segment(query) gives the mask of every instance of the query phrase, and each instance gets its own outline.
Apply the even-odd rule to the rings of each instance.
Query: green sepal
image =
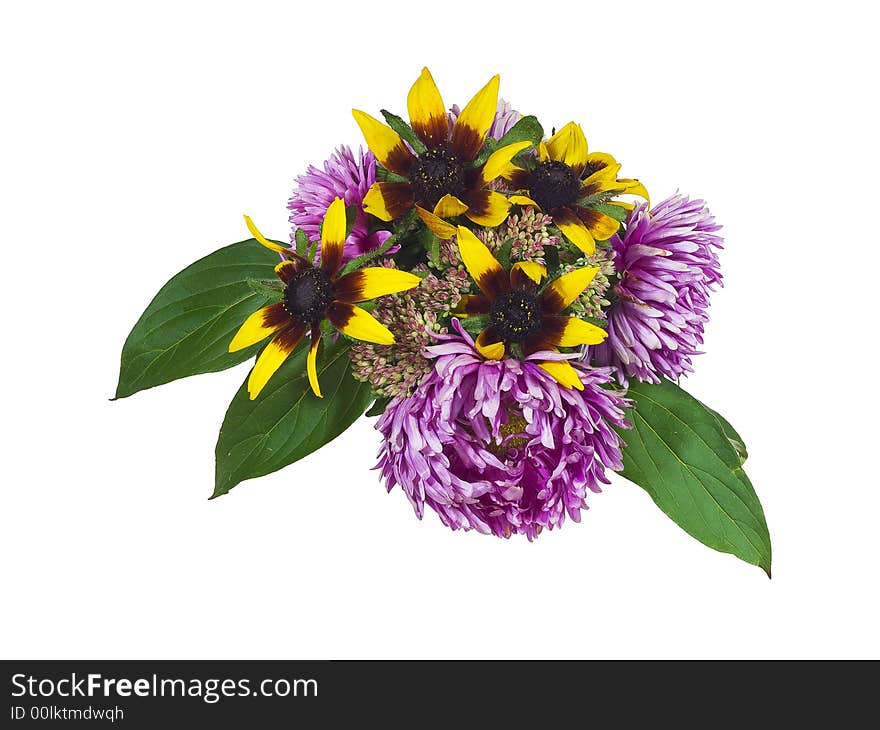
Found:
[[[255,291],[275,301],[279,301],[282,297],[285,287],[284,283],[279,278],[271,279],[258,279],[248,278],[247,281],[248,286]]]
[[[418,137],[410,125],[401,117],[383,109],[381,112],[387,124],[402,138],[411,145],[417,156],[426,151],[425,145]]]
[[[302,229],[297,229],[295,232],[295,250],[297,254],[303,257],[307,256],[309,246],[310,242],[307,233]]]

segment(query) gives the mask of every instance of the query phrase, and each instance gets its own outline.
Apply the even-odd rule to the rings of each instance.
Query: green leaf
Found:
[[[164,285],[140,317],[123,346],[116,398],[123,398],[145,389],[197,374],[225,370],[254,356],[257,346],[230,354],[227,348],[236,331],[249,315],[271,301],[268,295],[252,288],[248,281],[274,278],[274,267],[279,261],[279,257],[252,238],[223,248],[199,260],[176,275]]]
[[[381,112],[388,125],[407,142],[412,146],[417,155],[425,152],[426,147],[417,136],[409,124],[408,124],[400,117],[384,109]]]
[[[379,416],[384,413],[392,398],[387,396],[379,396],[365,413],[366,416],[370,417]]]
[[[536,145],[542,140],[544,132],[542,126],[535,116],[524,116],[499,140],[487,139],[487,145],[474,161],[473,166],[477,167],[482,166],[494,151],[510,144],[525,141],[529,141]]]
[[[239,389],[228,408],[216,445],[215,497],[225,494],[242,481],[272,473],[308,455],[341,434],[364,412],[373,400],[370,384],[354,381],[350,373],[349,342],[341,337],[334,343],[326,337],[319,352],[317,370],[323,398],[316,397],[309,386],[305,365],[308,346],[300,345],[268,382],[256,400],[249,400],[246,383]]]
[[[722,552],[730,553],[749,563],[762,567],[769,576],[771,569],[771,546],[769,533],[760,502],[741,465],[740,459],[714,412],[670,381],[664,380],[659,385],[632,382],[628,394],[636,403],[629,416],[633,429],[619,432],[627,447],[623,450],[624,476],[645,489],[660,508],[685,531],[706,545]]]
[[[748,457],[748,452],[743,439],[726,419],[717,412],[703,404],[708,411],[713,414],[720,425],[724,433],[736,452],[740,460],[740,464],[744,464]]]

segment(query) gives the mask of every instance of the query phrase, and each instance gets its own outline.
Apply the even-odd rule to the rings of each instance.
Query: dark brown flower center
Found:
[[[543,315],[542,308],[536,296],[523,290],[514,290],[503,294],[496,298],[490,310],[490,320],[498,335],[506,342],[521,343],[538,333],[540,329]]]
[[[294,277],[287,285],[284,291],[283,306],[287,313],[299,319],[304,323],[312,323],[322,319],[332,300],[332,286],[329,276],[320,268],[309,267],[298,273]]]
[[[550,213],[559,208],[571,205],[577,201],[580,196],[581,182],[580,177],[574,169],[562,162],[552,160],[538,163],[528,177],[527,186],[529,195],[541,208],[545,212]]]
[[[416,200],[432,208],[446,193],[460,198],[466,190],[465,170],[462,161],[455,155],[444,149],[428,150],[420,155],[410,175],[410,179]]]

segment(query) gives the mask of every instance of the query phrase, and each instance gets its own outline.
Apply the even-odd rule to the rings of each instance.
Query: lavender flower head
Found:
[[[336,197],[341,197],[347,206],[356,206],[358,210],[355,224],[343,251],[343,261],[346,262],[378,247],[391,235],[388,231],[370,231],[368,216],[362,209],[363,200],[370,186],[375,182],[376,160],[372,152],[359,148],[357,157],[348,146],[339,147],[323,165],[323,171],[311,165],[305,174],[297,178],[296,187],[288,203],[288,208],[291,212],[289,219],[295,229],[302,228],[313,242],[320,240],[319,228],[329,206]],[[291,241],[295,240],[292,233]]]
[[[675,379],[693,370],[691,358],[699,353],[708,316],[709,296],[713,287],[721,283],[717,251],[723,244],[723,238],[715,233],[721,229],[702,201],[677,194],[648,210],[646,203],[638,204],[631,214],[623,237],[613,236],[612,242],[619,279],[610,293],[612,304],[607,311],[608,338],[600,345],[592,347],[589,355],[597,365],[613,365],[622,384],[631,377],[648,382],[659,382],[660,376]]]
[[[378,465],[389,491],[400,484],[421,520],[426,505],[437,512],[442,522],[452,529],[474,530],[504,538],[519,532],[534,540],[542,530],[561,526],[567,517],[579,522],[581,509],[587,509],[586,491],[599,492],[599,482],[608,483],[604,469],[621,470],[620,438],[611,426],[628,427],[622,410],[629,404],[619,391],[602,388],[612,379],[609,369],[589,369],[575,362],[584,390],[563,388],[538,365],[539,360],[571,358],[559,353],[536,353],[525,360],[486,361],[478,354],[470,337],[455,318],[452,323],[455,333],[435,337],[442,342],[426,349],[435,367],[409,398],[394,399],[375,426],[384,436]]]

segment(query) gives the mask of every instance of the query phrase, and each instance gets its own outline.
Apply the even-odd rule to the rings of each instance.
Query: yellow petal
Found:
[[[368,300],[411,289],[419,285],[422,280],[417,276],[405,271],[381,267],[367,267],[353,271],[335,282],[334,289],[335,296],[339,301],[354,303]]]
[[[436,204],[433,211],[434,215],[440,218],[449,218],[459,216],[467,211],[468,206],[456,197],[450,194],[446,194]]]
[[[512,158],[532,145],[529,140],[524,141],[504,146],[491,154],[487,160],[480,174],[480,181],[483,186],[487,185],[497,178],[502,176],[508,171]]]
[[[588,255],[592,255],[595,251],[595,239],[581,220],[575,214],[561,213],[554,214],[554,221],[560,230],[565,236],[569,240],[583,252]]]
[[[439,91],[428,69],[424,67],[420,76],[412,86],[407,99],[408,111],[412,128],[416,134],[427,147],[434,148],[446,142],[449,134],[448,118],[445,106]]]
[[[560,361],[544,361],[538,364],[544,370],[560,384],[568,388],[574,388],[582,391],[584,387],[577,372],[568,361],[562,360]]]
[[[621,178],[617,182],[625,186],[625,193],[636,195],[643,198],[650,203],[650,200],[648,192],[644,185],[638,180]]]
[[[512,195],[507,199],[513,204],[524,206],[531,206],[535,208],[539,211],[541,210],[539,205],[533,200],[527,196],[519,194]]]
[[[547,273],[547,269],[544,265],[537,262],[529,261],[521,261],[514,264],[511,268],[511,274],[515,271],[521,271],[536,284],[540,283]]]
[[[499,360],[503,358],[505,354],[505,346],[503,342],[499,340],[490,326],[482,331],[475,341],[476,348],[484,358],[491,360]]]
[[[265,238],[261,232],[257,228],[250,217],[246,215],[244,215],[245,222],[252,236],[261,244],[268,249],[278,252],[285,252],[290,250],[289,247],[280,245]]]
[[[617,200],[609,201],[608,205],[614,205],[619,207],[627,211],[631,211],[634,210],[635,206],[633,203]]]
[[[475,95],[465,107],[457,118],[452,131],[452,149],[467,162],[473,160],[476,156],[484,141],[487,133],[494,119],[497,108],[498,95],[500,76],[496,75]]]
[[[563,347],[576,347],[582,345],[593,345],[601,343],[607,336],[607,332],[601,328],[597,326],[574,317],[557,317],[556,320],[561,320],[558,324],[562,327],[553,344]]]
[[[492,227],[500,225],[507,217],[511,204],[509,200],[499,192],[487,190],[472,190],[467,193],[466,198],[468,209],[465,215],[473,222],[483,226]]]
[[[334,311],[331,320],[338,329],[353,338],[382,345],[390,345],[395,343],[394,336],[388,328],[377,320],[368,312],[357,306],[337,302],[330,306]]]
[[[364,135],[367,145],[382,165],[393,172],[404,176],[408,174],[415,158],[395,131],[370,115],[358,110],[352,110],[353,115],[361,130]]]
[[[550,155],[547,146],[545,142],[541,141],[538,145],[538,149],[539,157],[540,161],[545,162],[550,160]]]
[[[248,390],[250,400],[255,400],[271,377],[285,361],[293,349],[283,344],[277,337],[268,343],[259,356],[248,378]]]
[[[562,162],[579,171],[583,170],[587,160],[588,150],[586,138],[580,126],[573,122],[569,122],[547,141],[546,145],[550,158]]]
[[[322,267],[331,274],[335,273],[342,260],[347,224],[345,202],[337,196],[329,206],[323,222],[321,233],[321,251]]]
[[[316,330],[318,331],[313,330],[311,343],[307,357],[307,373],[309,382],[313,392],[319,398],[323,397],[321,393],[317,375],[317,371],[316,364],[318,348],[321,341],[320,329]]]
[[[547,285],[541,293],[541,301],[545,312],[555,314],[564,310],[590,285],[600,267],[592,266],[573,270],[559,277]]]
[[[456,232],[456,227],[429,211],[419,206],[416,206],[416,211],[420,218],[430,230],[442,240],[448,240],[455,236]]]
[[[492,301],[498,295],[509,288],[509,277],[487,247],[467,228],[459,225],[457,239],[459,251],[463,262],[471,277],[487,297]]]
[[[282,305],[278,303],[261,308],[249,316],[241,326],[228,346],[229,352],[235,352],[246,348],[264,339],[290,322],[290,318],[283,309]]]

